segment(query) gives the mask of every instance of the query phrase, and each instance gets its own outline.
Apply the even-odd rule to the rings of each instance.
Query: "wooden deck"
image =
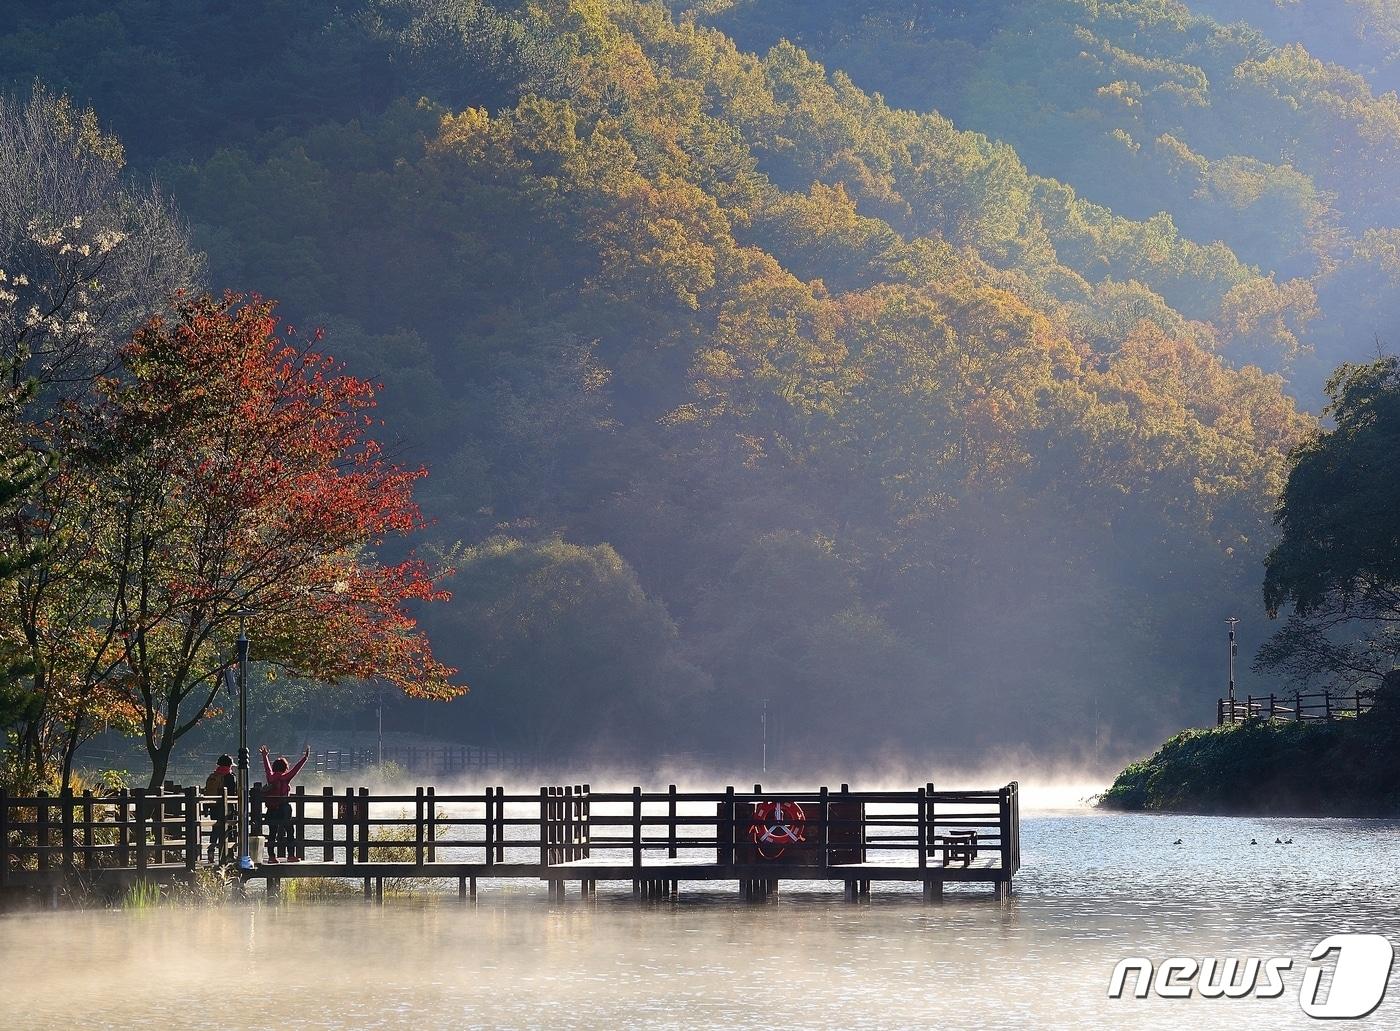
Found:
[[[867,895],[873,882],[921,884],[926,899],[938,898],[947,883],[991,884],[997,897],[1005,897],[1020,866],[1018,786],[986,791],[937,791],[930,785],[907,791],[763,791],[680,792],[673,784],[665,792],[597,792],[584,785],[548,786],[524,795],[489,786],[480,793],[440,795],[430,786],[405,795],[372,795],[365,788],[294,793],[291,798],[294,862],[265,863],[240,874],[244,881],[263,881],[272,895],[286,879],[331,878],[359,880],[367,896],[381,897],[385,879],[454,879],[462,896],[475,895],[479,881],[530,880],[547,883],[551,897],[562,898],[569,883],[588,897],[600,882],[630,882],[634,895],[673,898],[685,882],[735,882],[746,898],[771,898],[782,881],[824,881],[842,884],[849,899]],[[56,887],[71,877],[98,884],[190,877],[201,867],[231,865],[234,845],[221,836],[237,801],[199,796],[192,789],[179,794],[0,798],[0,892]],[[785,819],[798,838],[780,850],[755,847],[765,827],[759,806],[775,801],[801,806],[801,817]],[[970,832],[976,835],[975,856],[961,853]],[[254,814],[263,811],[256,789],[250,798]]]

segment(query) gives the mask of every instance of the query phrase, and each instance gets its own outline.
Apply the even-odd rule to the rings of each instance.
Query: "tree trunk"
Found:
[[[174,742],[163,734],[163,739],[152,748],[148,743],[148,754],[151,761],[151,773],[148,786],[151,791],[160,791],[163,787],[167,773]]]
[[[71,788],[71,780],[73,763],[81,738],[83,720],[80,714],[74,720],[65,739],[63,750],[60,790],[67,790]]]

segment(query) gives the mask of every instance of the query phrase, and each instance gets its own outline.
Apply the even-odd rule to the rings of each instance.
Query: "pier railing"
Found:
[[[588,890],[597,881],[667,882],[723,879],[769,883],[781,879],[826,879],[868,884],[870,880],[924,881],[927,890],[946,881],[983,881],[1005,886],[1020,868],[1018,786],[986,791],[851,791],[848,787],[802,792],[681,791],[673,784],[663,791],[592,791],[588,785],[558,785],[520,794],[496,785],[475,793],[438,794],[432,786],[406,794],[372,794],[365,788],[296,790],[290,797],[292,860],[259,866],[253,877],[362,877],[434,877],[469,879],[522,876],[549,881],[552,891],[571,879]],[[235,847],[237,799],[202,795],[192,788],[176,793],[121,792],[115,796],[73,795],[0,796],[0,887],[56,884],[69,875],[128,878],[185,872],[230,863]],[[782,844],[763,849],[764,802],[787,805]],[[250,798],[257,828],[265,821],[257,789]]]
[[[1374,691],[1358,690],[1349,695],[1329,690],[1313,693],[1273,694],[1257,696],[1249,695],[1242,699],[1219,698],[1217,704],[1217,726],[1256,720],[1283,722],[1306,722],[1358,717],[1372,707]]]

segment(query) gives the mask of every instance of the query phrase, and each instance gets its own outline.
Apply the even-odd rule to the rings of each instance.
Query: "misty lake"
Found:
[[[1327,934],[1353,930],[1400,938],[1400,822],[1367,820],[1263,819],[1102,814],[1082,809],[1023,813],[1023,866],[1012,901],[996,904],[987,888],[951,889],[942,905],[922,906],[915,886],[876,886],[869,905],[845,904],[838,885],[785,884],[777,904],[743,905],[732,886],[686,887],[676,904],[634,901],[627,885],[601,885],[597,900],[549,903],[544,887],[484,882],[478,903],[459,903],[454,894],[389,898],[379,907],[354,899],[192,908],[13,914],[0,919],[0,1009],[10,1027],[109,1026],[117,1027],[454,1028],[469,1026],[672,1027],[705,1026],[1174,1027],[1191,1018],[1215,1027],[1307,1026],[1296,999],[1310,949]],[[1276,999],[1108,1000],[1106,987],[1114,964],[1128,956],[1293,957],[1283,996]],[[1377,1016],[1400,1004],[1394,991]]]

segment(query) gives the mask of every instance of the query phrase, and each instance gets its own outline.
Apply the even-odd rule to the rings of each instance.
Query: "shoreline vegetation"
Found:
[[[1226,815],[1388,817],[1400,815],[1400,722],[1393,697],[1362,716],[1315,723],[1276,723],[1259,720],[1217,727],[1185,730],[1168,739],[1152,756],[1127,766],[1098,800],[1097,807],[1108,810]]]

